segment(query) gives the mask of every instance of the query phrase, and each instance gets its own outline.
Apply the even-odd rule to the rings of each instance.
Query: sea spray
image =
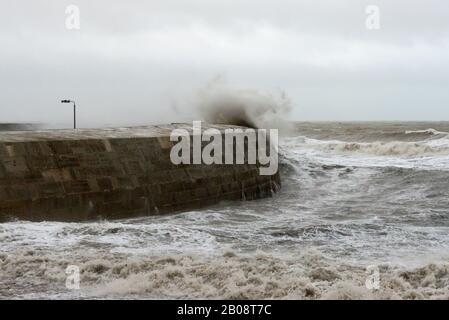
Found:
[[[238,89],[216,82],[212,82],[204,88],[198,90],[196,99],[198,108],[203,119],[208,122],[214,123],[240,125],[254,128],[279,129],[285,132],[292,128],[286,119],[291,109],[292,104],[290,99],[286,93],[282,90],[274,91],[266,91],[254,89]]]

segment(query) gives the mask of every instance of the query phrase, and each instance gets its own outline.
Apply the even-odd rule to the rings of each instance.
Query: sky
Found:
[[[80,126],[123,125],[185,121],[197,118],[194,95],[214,79],[220,78],[227,86],[240,90],[252,89],[267,92],[282,90],[291,99],[292,107],[287,119],[296,120],[354,121],[396,120],[400,121],[449,120],[449,12],[446,0],[309,0],[239,0],[152,0],[148,1],[60,0],[0,0],[0,122],[39,122],[70,126],[71,107],[60,103],[60,99],[75,99],[78,107],[78,122]],[[70,4],[79,8],[79,29],[67,28],[73,12],[65,13]],[[379,13],[376,28],[367,28],[367,19],[372,19],[371,12],[367,13],[367,6],[376,6]]]

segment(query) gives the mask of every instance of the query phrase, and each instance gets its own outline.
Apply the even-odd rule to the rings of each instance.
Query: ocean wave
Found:
[[[249,89],[236,89],[225,85],[220,78],[209,83],[206,88],[198,91],[197,100],[196,104],[204,120],[211,123],[229,124],[245,126],[255,128],[263,128],[267,129],[276,128],[283,132],[291,131],[291,123],[285,120],[289,113],[292,107],[291,101],[284,91],[268,91]]]
[[[449,155],[449,138],[432,139],[415,142],[394,141],[386,142],[376,141],[378,142],[347,142],[335,140],[333,141],[325,141],[303,137],[298,139],[288,140],[287,145],[297,148],[315,149],[331,153],[348,154],[360,154],[380,156],[419,156],[442,155]]]
[[[411,130],[405,131],[405,134],[419,134],[436,135],[449,135],[449,132],[443,132],[435,130],[436,129],[428,128],[430,129],[420,130]]]
[[[441,155],[449,154],[449,139],[445,145],[437,145],[437,146],[426,143],[410,142],[386,142],[364,143],[343,143],[329,144],[324,148],[329,151],[343,152],[356,153],[360,153],[381,156],[391,156],[389,155],[398,156],[402,155],[409,156]]]
[[[429,264],[416,268],[407,268],[391,265],[380,265],[376,267],[379,272],[379,287],[374,290],[367,288],[366,284],[369,274],[366,267],[348,264],[341,264],[316,252],[309,252],[296,257],[281,257],[263,253],[249,255],[237,254],[231,251],[227,251],[220,255],[171,254],[132,258],[107,254],[92,256],[83,255],[83,260],[78,262],[81,275],[81,290],[77,293],[78,297],[123,298],[129,297],[182,299],[189,298],[240,299],[414,299],[449,299],[449,261]],[[50,287],[56,295],[68,291],[64,286],[66,277],[65,268],[70,262],[66,259],[59,260],[50,254],[29,251],[23,254],[0,255],[0,297],[7,298],[20,296],[17,291],[8,286],[14,283],[14,288],[23,288],[22,296],[30,295],[30,290],[42,289],[47,295]],[[34,292],[34,297],[39,296],[39,292]]]

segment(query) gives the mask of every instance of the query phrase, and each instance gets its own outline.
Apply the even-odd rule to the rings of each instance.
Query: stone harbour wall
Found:
[[[174,128],[189,128],[188,124],[174,124],[161,126],[107,129],[6,132],[0,133],[0,221],[19,219],[35,221],[79,221],[103,218],[110,219],[170,213],[199,208],[219,203],[224,200],[249,200],[271,196],[280,186],[279,173],[269,176],[261,176],[257,165],[244,164],[240,165],[191,165],[187,164],[175,165],[170,161],[170,151],[173,144],[169,139],[170,133]],[[222,130],[231,126],[209,125],[202,129],[213,127]]]

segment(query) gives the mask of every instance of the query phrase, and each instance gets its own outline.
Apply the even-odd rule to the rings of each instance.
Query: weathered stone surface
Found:
[[[175,165],[169,160],[172,143],[169,138],[171,131],[176,128],[191,130],[191,124],[173,124],[169,125],[131,128],[35,131],[0,132],[0,220],[4,221],[9,219],[75,221],[103,218],[109,219],[168,213],[198,208],[217,203],[223,200],[249,200],[270,196],[280,187],[279,173],[272,176],[259,176],[258,165],[189,165],[185,164]],[[203,124],[203,130],[213,127],[222,131],[233,126]]]

